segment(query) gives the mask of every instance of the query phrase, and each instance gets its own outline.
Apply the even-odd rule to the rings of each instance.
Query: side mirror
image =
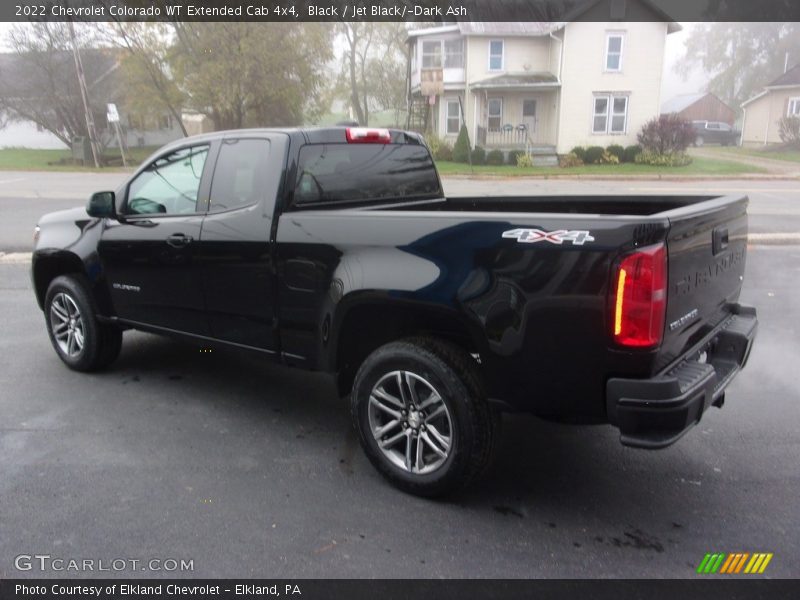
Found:
[[[115,193],[111,191],[93,193],[86,207],[86,211],[90,216],[98,218],[115,217],[116,213],[115,206]]]

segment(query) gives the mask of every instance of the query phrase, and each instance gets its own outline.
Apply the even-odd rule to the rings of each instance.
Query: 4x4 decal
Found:
[[[521,228],[503,232],[502,238],[514,238],[521,243],[535,243],[545,241],[559,245],[566,241],[570,242],[574,245],[582,245],[586,242],[591,242],[596,239],[591,235],[590,231],[582,230],[560,230],[548,232],[537,229],[525,229]]]

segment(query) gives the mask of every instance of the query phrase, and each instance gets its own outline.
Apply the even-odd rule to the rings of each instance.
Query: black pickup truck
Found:
[[[643,196],[445,197],[427,146],[419,135],[390,129],[341,128],[231,131],[182,139],[155,153],[119,190],[95,193],[86,207],[45,215],[37,225],[32,265],[33,284],[55,352],[70,368],[87,371],[107,367],[118,355],[125,328],[252,350],[285,364],[334,373],[342,396],[350,394],[353,420],[366,454],[380,472],[403,490],[430,496],[446,493],[472,480],[486,468],[499,434],[499,414],[519,410],[566,423],[610,423],[620,430],[623,445],[657,449],[677,441],[711,405],[722,406],[726,387],[746,362],[757,329],[756,311],[737,302],[746,265],[747,197]]]

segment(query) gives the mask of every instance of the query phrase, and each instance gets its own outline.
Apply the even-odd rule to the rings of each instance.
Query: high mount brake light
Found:
[[[667,254],[665,244],[660,244],[643,248],[624,256],[616,269],[613,287],[612,317],[614,341],[622,346],[644,348],[657,346],[662,340],[664,327],[667,297]]]
[[[357,127],[346,128],[346,138],[349,143],[379,143],[386,144],[391,142],[391,135],[388,129],[380,129]]]

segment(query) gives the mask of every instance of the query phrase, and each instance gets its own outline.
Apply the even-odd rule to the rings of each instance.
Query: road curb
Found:
[[[25,264],[30,263],[31,259],[31,252],[0,252],[0,264]]]

